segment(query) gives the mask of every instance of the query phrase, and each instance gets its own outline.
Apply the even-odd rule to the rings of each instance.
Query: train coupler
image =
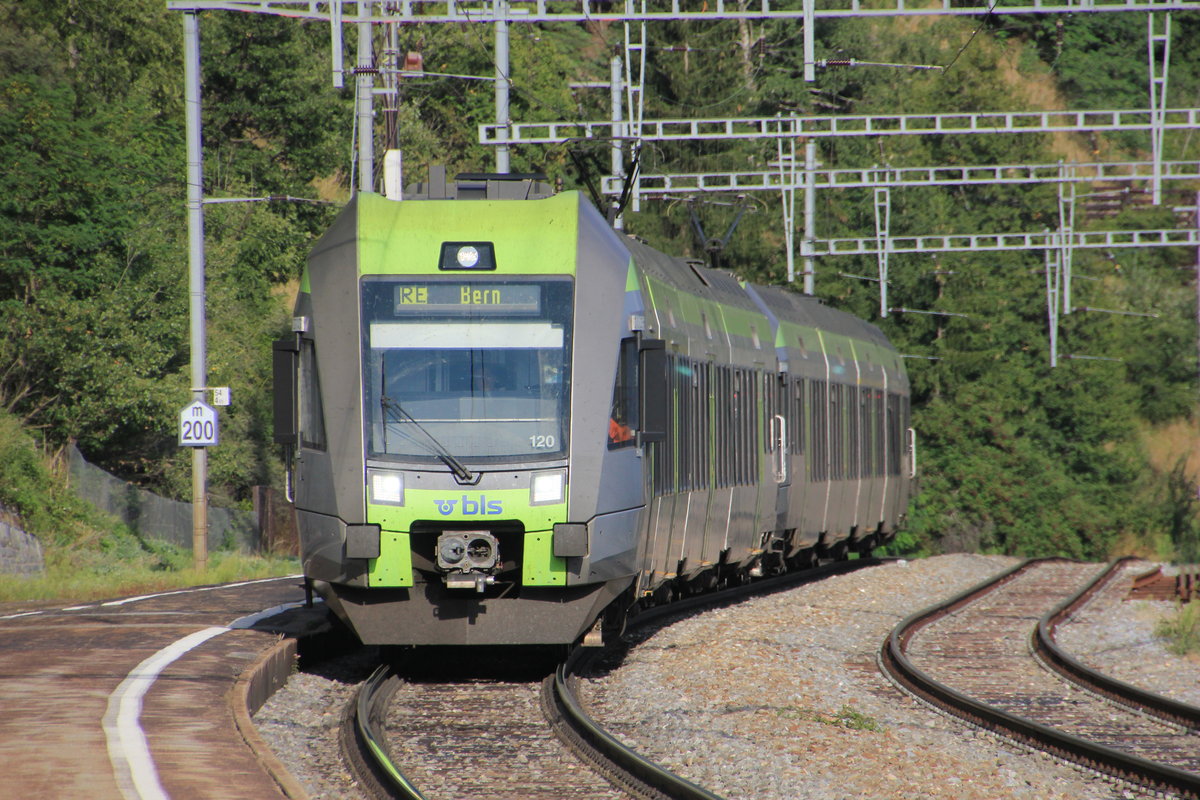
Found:
[[[495,582],[495,576],[479,573],[453,573],[445,576],[445,586],[450,589],[473,589],[478,593],[484,593],[487,587]]]
[[[496,580],[492,572],[500,562],[498,541],[492,533],[485,531],[463,531],[440,534],[437,544],[437,567],[446,571],[445,584],[449,589],[471,589],[481,594]]]

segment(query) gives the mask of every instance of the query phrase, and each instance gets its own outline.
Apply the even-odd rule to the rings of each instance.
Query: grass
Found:
[[[1162,618],[1155,626],[1155,635],[1164,642],[1168,651],[1177,655],[1186,655],[1200,652],[1200,601],[1179,605],[1175,615]]]
[[[27,577],[0,575],[0,603],[59,602],[82,602],[163,591],[194,586],[297,574],[300,569],[298,559],[251,555],[229,551],[209,553],[208,568],[201,572],[190,566],[173,567],[155,563],[148,559],[124,560],[88,557],[85,564],[73,563],[62,554],[47,553],[47,570],[43,575]]]
[[[836,714],[829,714],[811,709],[788,706],[778,709],[778,715],[788,719],[797,719],[862,731],[883,732],[886,728],[875,719],[854,709],[848,704],[844,704]]]
[[[21,527],[40,541],[47,567],[42,575],[26,577],[0,574],[0,603],[80,602],[209,584],[293,574],[299,571],[297,559],[245,554],[230,550],[215,550],[209,554],[208,568],[200,573],[193,568],[190,551],[138,536],[124,525],[75,496],[65,481],[62,464],[49,457],[11,415],[0,412],[0,505],[16,516]]]

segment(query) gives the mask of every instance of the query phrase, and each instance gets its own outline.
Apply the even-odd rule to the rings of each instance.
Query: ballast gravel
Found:
[[[843,798],[954,798],[958,800],[1005,798],[1107,799],[1150,796],[1037,753],[1032,753],[927,707],[896,688],[880,673],[875,660],[885,637],[901,619],[1015,565],[1016,558],[959,554],[878,566],[692,616],[643,634],[622,660],[607,672],[584,680],[580,691],[595,719],[644,755],[727,800],[839,800]],[[298,674],[258,712],[254,721],[271,747],[316,800],[361,797],[337,755],[336,728],[343,705],[362,676],[351,666],[326,668],[326,675]],[[1170,605],[1122,601],[1120,592],[1108,592],[1088,605],[1078,621],[1059,627],[1058,641],[1082,660],[1106,671],[1133,661],[1160,666],[1135,668],[1138,684],[1152,691],[1194,693],[1180,698],[1195,704],[1200,662],[1171,655],[1152,636],[1153,625]]]

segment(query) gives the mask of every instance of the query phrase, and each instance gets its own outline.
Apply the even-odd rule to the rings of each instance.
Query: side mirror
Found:
[[[639,443],[663,441],[667,436],[669,417],[670,389],[666,343],[661,339],[642,339],[639,343]]]
[[[287,338],[278,340],[273,343],[273,395],[274,441],[279,444],[294,445],[298,444],[298,366],[300,347],[300,338],[297,334]]]

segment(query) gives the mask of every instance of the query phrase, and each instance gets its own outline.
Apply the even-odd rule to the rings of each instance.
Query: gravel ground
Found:
[[[1058,644],[1086,665],[1113,677],[1184,703],[1200,706],[1200,656],[1194,654],[1188,658],[1171,655],[1153,634],[1155,624],[1162,618],[1175,616],[1175,602],[1139,600],[1122,601],[1133,577],[1150,568],[1144,561],[1124,569],[1122,577],[1107,589],[1103,595],[1087,605],[1067,624],[1057,629],[1055,638]]]
[[[266,702],[253,717],[254,725],[280,760],[309,793],[311,800],[369,800],[358,788],[340,754],[338,731],[344,710],[361,682],[365,680],[379,663],[377,649],[367,648],[356,655],[324,662],[310,672],[299,672],[292,675],[285,686]]]
[[[877,671],[876,655],[886,636],[900,619],[1014,565],[1018,560],[996,556],[954,555],[877,567],[691,617],[646,635],[614,670],[586,681],[583,692],[596,719],[649,757],[727,799],[953,798],[960,800],[1003,798],[1101,799],[1143,797],[1041,754],[1029,753],[932,710],[897,690]],[[357,680],[365,678],[361,665],[327,665],[321,674],[298,674],[254,717],[261,733],[315,799],[360,797],[337,757],[336,724]],[[1181,698],[1195,703],[1200,663],[1168,655],[1149,635],[1158,612],[1142,601],[1127,604],[1108,594],[1089,605],[1081,621],[1061,626],[1058,639],[1070,650],[1074,641],[1095,645],[1079,657],[1105,670],[1137,661],[1141,686],[1165,692],[1164,681],[1192,695]]]

